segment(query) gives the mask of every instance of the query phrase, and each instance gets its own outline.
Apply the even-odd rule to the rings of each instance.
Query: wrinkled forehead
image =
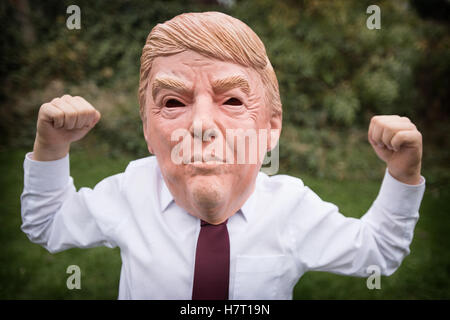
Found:
[[[175,78],[182,81],[189,82],[195,82],[200,77],[207,79],[212,83],[219,80],[231,77],[240,77],[244,79],[249,83],[251,87],[258,87],[260,83],[260,76],[253,68],[240,65],[236,63],[221,60],[209,57],[190,51],[184,52],[168,56],[162,56],[155,58],[152,65],[152,69],[149,75],[149,81],[151,82],[158,78]]]

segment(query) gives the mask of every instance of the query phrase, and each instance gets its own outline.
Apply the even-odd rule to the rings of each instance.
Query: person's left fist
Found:
[[[383,115],[372,117],[369,128],[368,135],[368,139],[379,158],[384,161],[387,165],[389,173],[395,178],[400,181],[407,184],[419,184],[421,179],[420,175],[422,154],[422,136],[413,123],[406,117],[401,117],[397,115]]]

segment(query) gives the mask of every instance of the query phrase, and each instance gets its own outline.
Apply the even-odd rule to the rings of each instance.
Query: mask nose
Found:
[[[212,101],[206,97],[202,97],[195,103],[192,109],[192,117],[191,124],[189,131],[193,140],[193,155],[194,161],[206,161],[212,159],[210,158],[218,155],[216,154],[210,154],[210,152],[204,152],[206,147],[220,137],[221,133],[216,124],[214,105]]]

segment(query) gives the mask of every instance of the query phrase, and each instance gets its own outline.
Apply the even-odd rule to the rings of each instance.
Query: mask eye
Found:
[[[223,104],[227,105],[238,106],[242,105],[242,103],[239,99],[235,98],[231,98],[229,99]]]
[[[186,105],[181,102],[175,99],[170,99],[165,103],[165,107],[170,108],[183,107]]]

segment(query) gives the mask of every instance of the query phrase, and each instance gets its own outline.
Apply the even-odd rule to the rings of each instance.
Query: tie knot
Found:
[[[203,220],[201,220],[201,227],[209,225],[213,226],[217,226],[226,225],[228,220],[229,219],[225,220],[225,221],[221,223],[216,225],[212,224],[209,223]]]

